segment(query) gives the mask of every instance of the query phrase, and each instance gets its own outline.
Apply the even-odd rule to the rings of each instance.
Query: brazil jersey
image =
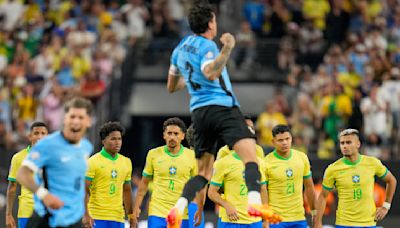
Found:
[[[310,164],[306,155],[302,152],[292,149],[291,148],[289,157],[287,158],[280,156],[275,150],[267,155],[265,158],[265,167],[266,165],[265,173],[268,193],[269,205],[273,211],[283,217],[283,222],[288,222],[305,220],[305,211],[303,205],[303,179],[311,178]]]
[[[189,179],[197,174],[197,163],[194,151],[184,147],[181,144],[180,151],[176,154],[169,153],[167,146],[163,146],[150,150],[147,155],[145,167],[142,174],[146,177],[153,179],[153,191],[151,197],[149,208],[149,215],[161,217],[165,217],[174,206],[176,202],[179,198],[183,190],[184,186]],[[184,214],[183,219],[188,219],[187,209]]]
[[[183,39],[174,50],[171,56],[170,74],[184,77],[186,86],[191,97],[190,102],[190,112],[198,108],[211,105],[216,105],[228,107],[239,106],[239,102],[234,94],[226,67],[222,70],[221,75],[218,79],[212,80],[207,79],[203,72],[204,68],[213,61],[220,53],[218,48],[215,42],[199,35],[189,35]]]
[[[330,190],[336,188],[338,195],[338,205],[336,213],[336,224],[344,226],[375,226],[374,216],[376,211],[373,192],[375,179],[373,178],[376,176],[384,178],[389,170],[377,159],[373,157],[363,155],[359,155],[359,159],[353,163],[346,158],[342,158],[331,164],[325,171],[323,182],[323,188]]]
[[[222,206],[220,209],[220,213],[222,222],[226,222],[242,224],[248,224],[256,222],[261,221],[260,218],[252,217],[249,216],[247,211],[248,205],[247,189],[245,181],[244,176],[245,167],[239,156],[234,152],[218,160],[214,164],[214,168],[213,175],[211,180],[211,184],[219,187],[223,187],[224,191],[224,195],[223,198],[234,206],[238,212],[239,217],[239,221],[230,221],[227,215],[225,210],[221,210]],[[264,168],[263,162],[260,158],[260,161],[261,183],[265,185],[265,176],[262,171]]]
[[[34,203],[33,197],[33,193],[29,190],[23,186],[21,186],[21,193],[18,197],[19,201],[18,206],[19,204],[18,211],[18,218],[28,218],[32,215]],[[30,146],[28,146],[28,147],[15,154],[12,158],[8,178],[9,181],[16,182],[16,176],[19,169],[23,161],[27,156],[29,152],[30,148]]]
[[[120,154],[113,157],[103,149],[88,159],[88,170],[86,174],[86,179],[91,181],[90,190],[90,197],[88,207],[89,213],[93,219],[104,220],[124,222],[125,214],[123,206],[123,184],[131,184],[132,165],[130,159]]]
[[[217,160],[230,154],[234,151],[232,149],[231,151],[227,145],[225,146],[220,148],[217,154],[216,160]],[[259,158],[263,159],[264,157],[264,151],[261,146],[257,145],[256,146],[256,156]]]

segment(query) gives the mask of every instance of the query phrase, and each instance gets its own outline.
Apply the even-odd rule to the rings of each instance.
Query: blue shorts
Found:
[[[220,216],[218,219],[217,226],[217,228],[218,228],[222,227],[222,220]]]
[[[29,219],[30,218],[18,218],[18,228],[25,228]]]
[[[376,228],[376,226],[367,226],[369,227],[365,226],[344,226],[336,225],[336,228]]]
[[[164,218],[156,216],[149,216],[148,219],[148,227],[155,228],[166,228],[167,226],[166,218]],[[182,220],[181,228],[189,228],[189,225],[188,220]]]
[[[284,222],[282,222],[278,224],[270,224],[270,228],[307,228],[307,221],[305,220],[301,220],[303,221]]]
[[[220,228],[262,228],[262,223],[261,221],[249,224],[240,224],[236,223],[222,222],[221,220],[220,226],[217,227]]]
[[[95,218],[94,223],[94,228],[124,228],[125,226],[125,224],[121,222],[105,220],[96,220]]]
[[[188,222],[189,228],[195,228],[195,226],[194,225],[194,216],[198,208],[196,203],[191,202],[188,207]],[[202,220],[200,225],[196,227],[197,228],[204,228],[204,211],[202,214]]]

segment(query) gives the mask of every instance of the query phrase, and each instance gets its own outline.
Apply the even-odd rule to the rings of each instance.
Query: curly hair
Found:
[[[212,7],[210,4],[203,2],[198,2],[193,5],[193,6],[190,10],[188,17],[189,24],[192,31],[196,34],[201,34],[207,31],[209,27],[208,24],[213,18],[214,16],[214,12]]]
[[[102,125],[100,130],[99,133],[101,140],[103,140],[111,133],[115,131],[119,131],[121,134],[121,136],[123,136],[125,132],[125,128],[118,122],[108,122]]]
[[[165,121],[164,120],[163,127],[163,131],[165,131],[168,126],[173,125],[178,126],[181,130],[185,134],[187,129],[185,123],[181,119],[177,117],[172,117],[174,118],[170,118]]]
[[[272,133],[273,137],[274,137],[279,134],[283,134],[283,133],[287,132],[291,134],[291,130],[289,126],[281,124],[279,124],[274,127],[273,126]]]

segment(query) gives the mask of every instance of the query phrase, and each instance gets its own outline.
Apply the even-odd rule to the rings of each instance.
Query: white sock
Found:
[[[248,204],[250,205],[255,204],[260,205],[262,204],[260,192],[256,191],[249,191],[248,194]]]
[[[182,197],[180,197],[175,205],[176,209],[177,207],[181,215],[182,214],[183,214],[185,209],[188,204],[188,200],[186,198]]]

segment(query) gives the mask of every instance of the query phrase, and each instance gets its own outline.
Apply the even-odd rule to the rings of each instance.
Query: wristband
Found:
[[[35,193],[40,200],[44,200],[42,199],[49,193],[47,189],[41,186],[42,187],[39,187]]]
[[[387,209],[388,211],[390,209],[391,205],[391,203],[385,202],[384,202],[382,206],[382,207]]]
[[[317,214],[317,210],[315,209],[310,211],[311,216],[316,216]]]

